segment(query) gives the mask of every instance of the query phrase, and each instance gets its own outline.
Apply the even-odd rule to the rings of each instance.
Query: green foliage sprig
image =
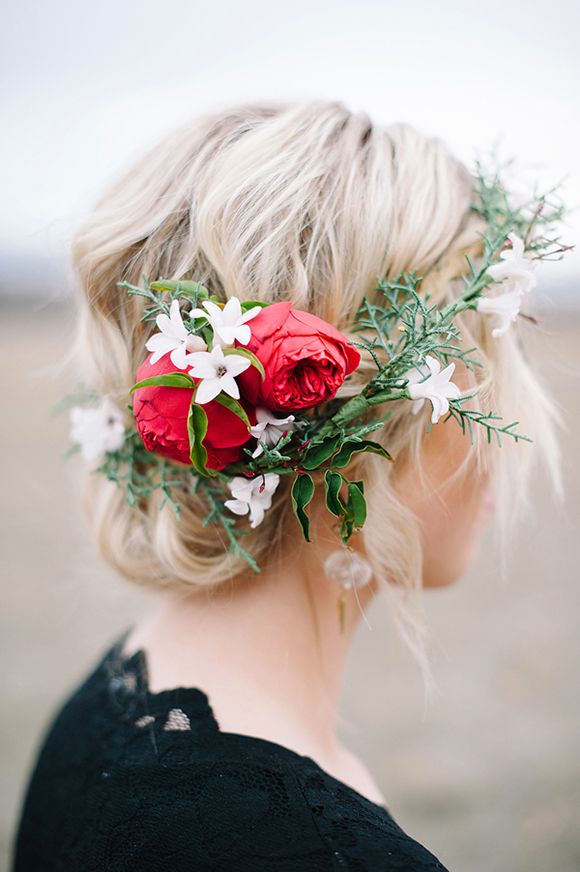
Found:
[[[103,462],[92,471],[96,474],[103,474],[108,480],[113,482],[124,491],[127,503],[132,507],[136,507],[156,491],[160,491],[164,495],[159,507],[161,511],[167,502],[180,518],[180,504],[174,490],[178,488],[182,491],[187,488],[187,482],[182,473],[182,469],[163,456],[150,452],[146,449],[134,424],[132,409],[128,406],[128,411],[133,422],[133,427],[127,430],[122,446],[115,451],[105,453]]]

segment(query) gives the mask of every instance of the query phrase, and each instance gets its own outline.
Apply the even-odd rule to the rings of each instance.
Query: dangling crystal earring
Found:
[[[341,632],[344,632],[345,626],[347,591],[354,588],[361,588],[370,583],[373,574],[370,563],[346,545],[342,549],[332,552],[326,559],[324,563],[325,573],[330,580],[339,584],[341,589],[338,600],[339,623]]]

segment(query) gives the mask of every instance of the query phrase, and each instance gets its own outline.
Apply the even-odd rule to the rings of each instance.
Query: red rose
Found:
[[[256,355],[266,369],[263,381],[253,366],[240,375],[239,382],[244,396],[254,405],[259,403],[272,410],[283,411],[312,407],[333,398],[347,375],[354,371],[360,362],[360,355],[345,336],[328,323],[310,313],[293,309],[288,301],[265,307],[251,323],[252,336],[246,347]]]
[[[133,411],[138,431],[147,449],[191,466],[187,421],[193,393],[193,389],[158,386],[148,386],[136,390],[133,395]],[[208,418],[208,430],[203,442],[208,454],[207,468],[221,470],[230,463],[237,461],[243,456],[242,446],[252,437],[241,419],[216,401],[211,401],[203,406]],[[154,376],[177,371],[168,354],[154,364],[149,364],[149,356],[138,369],[136,381]],[[253,424],[251,411],[245,408]]]

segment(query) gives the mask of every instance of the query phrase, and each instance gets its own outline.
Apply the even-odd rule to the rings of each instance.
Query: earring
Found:
[[[344,633],[345,626],[347,591],[354,588],[361,588],[370,583],[373,574],[370,563],[348,546],[344,546],[341,550],[334,551],[326,559],[324,563],[325,573],[330,580],[339,584],[341,589],[338,600],[339,624],[341,632]]]

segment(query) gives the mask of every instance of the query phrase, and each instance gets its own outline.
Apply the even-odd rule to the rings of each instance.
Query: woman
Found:
[[[521,497],[532,448],[513,443],[491,448],[477,431],[470,442],[458,424],[475,401],[459,399],[478,387],[478,406],[505,409],[535,441],[533,453],[555,465],[551,407],[520,352],[514,323],[524,291],[508,283],[533,280],[530,260],[517,275],[506,270],[506,248],[488,273],[506,293],[456,313],[462,336],[445,370],[428,354],[401,380],[393,404],[374,409],[387,418],[372,435],[375,448],[351,457],[338,478],[334,513],[328,511],[319,485],[312,500],[293,490],[298,525],[292,516],[291,478],[269,471],[253,494],[244,498],[244,463],[274,462],[257,401],[250,399],[249,373],[236,373],[226,412],[198,391],[225,320],[224,300],[259,301],[266,309],[237,308],[237,338],[229,343],[242,368],[244,345],[267,371],[257,391],[281,378],[282,358],[264,352],[269,314],[283,303],[319,319],[315,338],[344,362],[340,376],[323,397],[328,361],[295,378],[338,408],[363,390],[378,363],[362,329],[355,347],[354,322],[365,297],[378,300],[377,277],[419,273],[421,298],[443,307],[461,296],[468,262],[482,262],[485,214],[475,207],[476,179],[439,143],[401,124],[384,129],[334,103],[315,103],[290,107],[247,106],[200,120],[158,145],[107,194],[75,241],[74,256],[80,280],[78,350],[88,384],[114,404],[107,414],[110,457],[125,438],[127,396],[134,382],[190,368],[190,390],[160,382],[133,390],[132,407],[139,436],[148,450],[134,462],[140,478],[129,503],[116,475],[88,475],[86,505],[99,547],[107,560],[125,577],[160,589],[158,604],[147,620],[127,630],[63,707],[43,744],[24,805],[17,842],[15,870],[118,870],[443,870],[441,862],[396,824],[369,769],[336,738],[336,711],[345,659],[363,613],[379,590],[388,596],[400,628],[428,678],[421,620],[415,597],[421,588],[450,585],[470,566],[495,499],[505,513],[507,496]],[[191,333],[183,332],[183,296],[162,311],[162,293],[181,291],[171,281],[138,293],[142,277],[191,280],[181,288],[195,295]],[[308,438],[301,442],[291,400],[274,405],[277,437],[309,455]],[[196,463],[206,471],[236,469],[227,503],[197,474],[195,487],[183,485]],[[198,438],[204,455],[194,455],[195,419],[185,438],[185,413],[167,412],[170,397],[196,403],[208,432]],[[315,359],[307,338],[292,334],[293,354]],[[435,396],[415,386],[446,374],[445,389]],[[240,388],[249,427],[235,440],[244,411],[231,404]],[[168,492],[150,474],[154,462],[156,473],[175,477]],[[367,520],[357,519],[354,504],[365,492]],[[337,515],[345,543],[358,526],[347,550],[336,543]],[[223,357],[212,378],[222,378],[233,358]],[[77,412],[76,439],[83,445],[83,417]],[[95,458],[90,439],[84,438],[84,456]],[[301,483],[310,477],[303,466],[294,466]],[[474,348],[482,368],[469,363]],[[151,335],[155,311],[160,332]]]

